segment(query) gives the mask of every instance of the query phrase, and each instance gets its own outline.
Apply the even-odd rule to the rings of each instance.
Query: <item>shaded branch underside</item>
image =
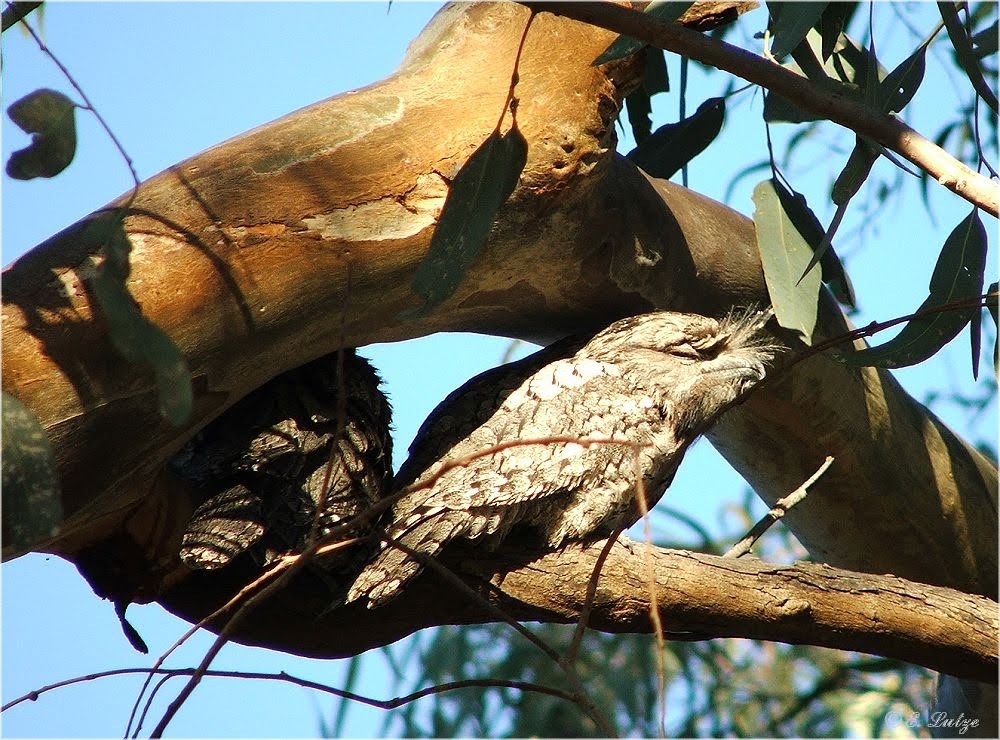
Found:
[[[130,287],[146,316],[175,340],[193,373],[194,417],[181,430],[170,427],[158,413],[155,382],[148,369],[123,363],[108,339],[106,321],[93,301],[86,265],[101,252],[78,223],[5,269],[3,299],[3,387],[36,414],[57,452],[64,519],[59,531],[32,546],[75,560],[85,548],[114,564],[104,588],[147,600],[160,597],[176,610],[199,617],[218,601],[191,577],[176,583],[177,542],[191,512],[190,495],[159,476],[164,464],[196,431],[266,380],[338,348],[415,337],[438,331],[476,331],[546,342],[655,307],[719,315],[734,306],[768,303],[752,225],[742,214],[669,182],[651,180],[614,152],[614,121],[624,95],[642,74],[633,60],[600,68],[590,66],[615,34],[543,13],[532,23],[518,72],[518,124],[528,143],[528,162],[517,189],[500,213],[488,243],[453,296],[422,318],[404,317],[420,300],[409,287],[429,244],[450,178],[493,128],[507,94],[512,61],[529,12],[516,4],[453,5],[440,12],[412,46],[399,72],[381,83],[318,103],[184,161],[142,184],[125,224],[132,244]],[[816,559],[856,571],[886,573],[994,597],[997,571],[996,467],[903,391],[888,372],[845,367],[818,355],[776,375],[712,431],[710,439],[770,504],[800,484],[828,454],[838,461],[785,521]],[[282,598],[267,607],[271,646],[298,653],[344,638],[343,654],[389,641],[431,623],[483,620],[482,612],[426,588],[382,613],[330,615],[330,623],[295,617],[296,601]],[[641,584],[594,612],[594,624],[644,624]],[[557,574],[564,552],[507,574],[504,588],[535,577],[534,590],[577,583]],[[849,327],[833,300],[823,295],[817,338],[836,336]],[[511,600],[510,613],[525,619],[572,618],[549,603],[520,608]],[[805,619],[797,605],[772,633],[786,640]],[[934,665],[961,671],[943,656]],[[844,612],[860,612],[855,594]],[[960,631],[941,630],[941,645]],[[663,577],[663,599],[670,599],[669,578]],[[793,355],[804,347],[784,337]],[[917,658],[909,646],[896,655]]]
[[[886,576],[853,573],[807,562],[782,567],[751,558],[735,559],[645,546],[625,539],[614,544],[603,567],[587,624],[597,630],[620,633],[650,633],[648,562],[656,572],[656,596],[667,639],[696,640],[723,637],[745,637],[866,652],[918,664],[950,674],[996,683],[997,669],[997,605],[988,599]],[[289,631],[301,634],[293,651],[315,657],[344,657],[393,642],[419,629],[440,624],[468,624],[498,621],[494,612],[430,570],[388,605],[371,610],[354,605],[323,613],[327,604],[295,580],[283,592],[251,613],[240,629],[240,642],[287,647]],[[604,542],[597,542],[552,553],[528,552],[508,543],[497,555],[472,548],[452,548],[442,562],[463,578],[478,594],[520,622],[577,622],[584,606],[588,584]],[[227,583],[225,574],[201,574],[166,595],[163,604],[185,619],[196,621],[210,608],[220,606],[242,584]]]

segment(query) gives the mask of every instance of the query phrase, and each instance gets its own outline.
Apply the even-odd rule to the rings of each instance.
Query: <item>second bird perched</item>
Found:
[[[770,313],[751,312],[721,320],[690,314],[658,312],[619,320],[587,341],[573,340],[473,378],[439,405],[418,434],[408,462],[393,483],[395,491],[408,484],[411,490],[393,505],[381,551],[365,566],[348,591],[347,601],[366,600],[370,608],[391,599],[424,567],[405,548],[434,557],[451,541],[460,538],[496,548],[513,529],[531,528],[540,542],[555,549],[569,541],[607,534],[638,519],[636,471],[640,471],[648,506],[654,505],[672,479],[688,446],[724,411],[762,380],[775,351],[760,332]],[[593,443],[551,442],[522,444],[547,437],[570,437]],[[515,443],[487,454],[481,453],[508,443]]]

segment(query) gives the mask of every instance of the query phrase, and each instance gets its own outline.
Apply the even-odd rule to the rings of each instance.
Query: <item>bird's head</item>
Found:
[[[749,309],[733,313],[721,320],[694,314],[657,312],[622,319],[595,336],[582,351],[595,360],[613,363],[651,389],[671,407],[676,429],[698,434],[723,410],[741,398],[764,378],[766,365],[771,362],[778,349],[761,330],[772,312]]]

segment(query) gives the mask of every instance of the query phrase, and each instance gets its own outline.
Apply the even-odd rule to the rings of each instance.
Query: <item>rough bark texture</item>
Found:
[[[493,128],[506,98],[513,58],[529,12],[519,5],[453,5],[441,11],[415,42],[399,72],[381,83],[316,104],[200,154],[143,183],[125,224],[133,244],[130,286],[146,315],[169,334],[182,350],[195,377],[195,412],[188,426],[175,430],[159,417],[152,374],[123,362],[108,341],[105,322],[91,300],[84,263],[98,248],[82,238],[81,225],[64,230],[6,269],[3,296],[3,386],[39,417],[57,452],[65,519],[58,533],[33,547],[73,558],[81,549],[142,585],[136,597],[155,598],[172,584],[157,581],[154,565],[174,557],[191,507],[189,493],[159,475],[166,461],[212,418],[273,376],[341,347],[404,339],[439,330],[468,330],[546,341],[657,307],[719,315],[734,305],[768,302],[751,224],[743,215],[678,186],[650,180],[612,151],[613,121],[623,93],[638,77],[632,61],[598,69],[589,65],[614,37],[608,32],[542,13],[534,21],[519,65],[519,125],[528,142],[528,162],[515,193],[501,211],[488,244],[455,294],[423,318],[400,318],[420,300],[408,286],[429,242],[450,178]],[[895,575],[996,598],[997,563],[996,468],[879,370],[847,368],[818,355],[774,378],[711,433],[713,442],[771,504],[806,478],[828,454],[838,462],[786,521],[817,559],[854,570]],[[267,644],[294,652],[337,652],[342,637],[327,630],[274,629]],[[174,608],[193,618],[207,613],[213,595],[198,590],[194,575],[173,588]],[[847,322],[828,297],[820,308],[821,339],[841,333]],[[430,599],[442,608],[409,612],[409,632],[417,619],[463,620],[443,610],[451,601]],[[260,618],[278,621],[291,614],[286,602]],[[255,641],[261,626],[249,623],[240,639]],[[177,589],[187,589],[189,601],[181,609]],[[641,582],[628,598],[643,598]]]
[[[593,628],[610,632],[651,632],[649,567],[656,573],[656,598],[667,638],[688,640],[735,636],[858,650],[912,662],[960,676],[997,682],[997,611],[992,600],[936,586],[908,582],[896,577],[853,573],[818,564],[772,565],[751,557],[738,559],[654,548],[624,540],[615,544],[602,568],[588,621]],[[479,547],[455,548],[442,561],[484,600],[476,599],[433,571],[426,571],[393,602],[372,611],[355,604],[317,616],[324,604],[296,581],[287,586],[289,597],[263,603],[240,639],[253,644],[270,645],[288,629],[304,628],[296,650],[312,656],[345,656],[393,642],[419,629],[438,624],[471,624],[497,621],[497,615],[482,602],[487,601],[519,621],[578,622],[586,599],[587,589],[604,543],[573,544],[558,552],[536,551],[510,539],[495,555]],[[170,610],[190,620],[205,606],[205,594],[187,581],[170,594]],[[232,593],[216,588],[211,597],[219,607]]]

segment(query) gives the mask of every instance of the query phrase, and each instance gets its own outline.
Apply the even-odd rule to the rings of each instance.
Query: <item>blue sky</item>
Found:
[[[393,71],[409,42],[435,11],[436,4],[394,2],[388,12],[386,3],[122,4],[48,3],[42,21],[45,40],[102,112],[145,178],[190,155],[310,103],[376,81]],[[32,555],[2,566],[2,694],[5,701],[55,681],[100,670],[149,665],[152,659],[134,653],[122,635],[110,604],[97,599],[75,569],[58,558]],[[936,253],[948,232],[970,208],[932,184],[933,223],[924,212],[914,182],[907,182],[903,204],[867,220],[860,205],[849,215],[841,234],[869,225],[867,240],[847,240],[837,247],[845,257],[862,307],[857,324],[910,312],[923,300]],[[131,183],[125,164],[91,116],[80,112],[78,156],[69,169],[53,180],[2,181],[2,250],[5,265],[38,242],[126,191]],[[396,413],[397,449],[402,454],[425,414],[452,389],[472,375],[497,363],[509,343],[505,339],[445,334],[419,341],[364,349],[385,377]],[[321,714],[331,716],[331,699],[294,686],[213,679],[202,684],[168,729],[171,736],[314,736]],[[116,677],[59,690],[0,716],[6,736],[121,736],[140,681]],[[730,101],[731,119],[719,140],[690,167],[690,186],[720,200],[738,169],[766,157],[759,92],[747,91]],[[670,492],[670,503],[714,527],[721,505],[739,500],[743,482],[706,443],[699,443],[688,456]],[[53,65],[17,29],[3,34],[3,107],[40,86],[73,93]],[[228,645],[212,667],[260,671],[281,671],[338,686],[347,663],[300,659],[265,650]],[[896,375],[916,397],[972,388],[967,334],[931,361]],[[833,152],[819,139],[789,174],[826,223],[833,211],[823,205],[828,185],[846,159],[854,138],[845,132]],[[936,132],[958,104],[955,89],[961,84],[937,57],[931,54],[927,79],[906,117],[926,134]],[[156,656],[188,627],[155,605],[132,607],[128,614]],[[934,410],[961,433],[996,444],[996,407],[971,428],[960,408],[945,403]],[[891,67],[914,45],[890,13],[876,30],[880,53]],[[377,652],[366,657],[359,692],[389,699],[385,668]],[[383,713],[354,706],[346,734],[360,736],[380,733]],[[725,77],[693,71],[688,111],[723,87]],[[754,50],[760,47],[750,36],[764,24],[763,10],[744,18],[732,39]],[[178,667],[197,663],[211,639],[201,634],[170,662]],[[729,204],[747,214],[753,210],[749,194],[758,177],[747,177],[734,190]],[[2,132],[3,157],[25,145],[27,138],[4,117]],[[673,92],[656,100],[656,125],[676,119],[677,95]],[[931,5],[899,11],[921,29],[936,15]],[[878,162],[876,175],[893,177],[892,164]],[[680,67],[673,57],[668,63],[675,90]],[[774,127],[779,143],[795,129]],[[987,281],[996,280],[995,257],[991,257]],[[991,379],[993,371],[985,364],[980,376]],[[996,222],[983,218],[992,236]]]

